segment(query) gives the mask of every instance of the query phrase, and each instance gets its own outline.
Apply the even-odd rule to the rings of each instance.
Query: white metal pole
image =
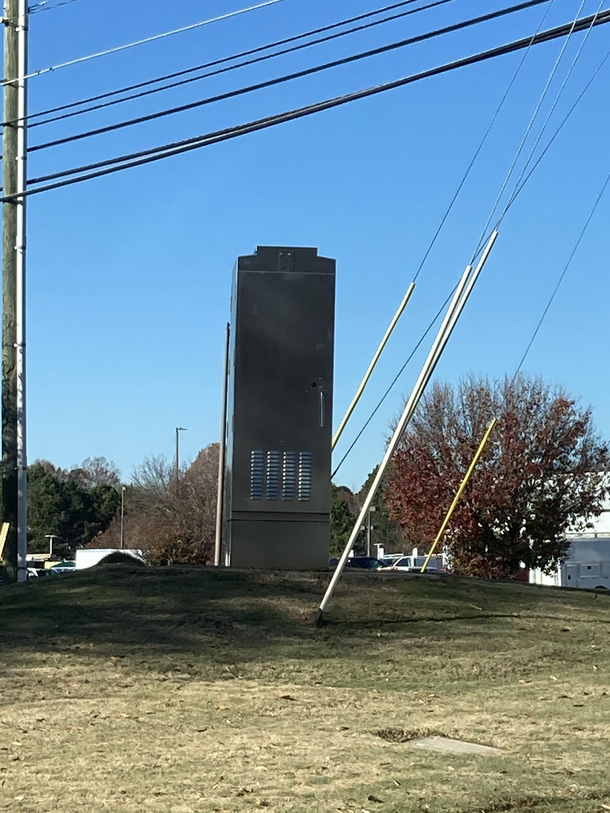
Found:
[[[484,265],[499,233],[494,231],[474,273],[470,265],[465,269],[439,331],[414,388],[407,402],[400,420],[391,439],[347,544],[316,614],[316,622],[320,621],[323,613],[331,599],[351,551],[390,461],[428,383]]]
[[[391,336],[409,301],[415,288],[415,283],[412,282],[405,295],[376,352],[354,397],[345,415],[332,440],[332,449],[334,450],[349,420],[363,393],[385,347]]]
[[[227,322],[224,367],[223,391],[222,400],[221,431],[219,454],[217,507],[216,518],[214,564],[217,568],[221,563],[222,533],[224,510],[225,473],[226,457],[226,442],[227,420],[229,365],[230,343],[230,324]]]
[[[18,581],[25,581],[27,577],[27,490],[26,359],[26,199],[22,197],[17,199],[16,277],[16,362],[17,396],[17,525]],[[28,0],[19,0],[18,33],[18,112],[17,135],[17,196],[26,191],[27,183],[27,98],[28,46]]]
[[[121,495],[120,518],[120,547],[122,551],[125,547],[124,516],[125,502],[125,498],[126,486],[121,486]]]

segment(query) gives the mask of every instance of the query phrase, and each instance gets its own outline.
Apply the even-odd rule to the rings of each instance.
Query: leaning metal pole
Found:
[[[383,351],[404,311],[412,295],[415,288],[415,282],[412,282],[409,287],[376,352],[354,397],[332,440],[332,449],[334,450],[353,412],[360,400]]]
[[[491,236],[475,270],[470,265],[465,269],[439,331],[413,390],[405,406],[402,416],[388,445],[386,452],[365,500],[351,535],[316,614],[315,622],[319,623],[330,601],[361,528],[387,468],[410,421],[467,301],[496,241],[498,234],[497,229]]]
[[[225,475],[226,459],[226,442],[227,420],[228,388],[230,344],[230,324],[227,322],[226,335],[222,402],[221,427],[221,432],[219,452],[218,485],[216,519],[214,564],[217,568],[221,563],[222,533],[224,510]]]

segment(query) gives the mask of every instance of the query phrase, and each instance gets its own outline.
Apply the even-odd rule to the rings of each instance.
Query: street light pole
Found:
[[[124,519],[125,496],[126,486],[122,486],[121,491],[121,502],[120,525],[120,546],[122,550],[125,548]]]
[[[179,433],[183,431],[188,431],[185,427],[176,427],[176,443],[175,464],[175,468],[176,484],[178,483],[180,475],[180,465],[179,442]]]
[[[371,513],[377,510],[375,506],[371,506],[368,511],[367,520],[367,530],[366,528],[367,536],[367,556],[370,557],[372,556],[372,531],[373,527],[371,519]]]
[[[49,539],[49,555],[52,556],[53,554],[53,540],[58,537],[57,535],[53,534],[46,534],[45,537]]]

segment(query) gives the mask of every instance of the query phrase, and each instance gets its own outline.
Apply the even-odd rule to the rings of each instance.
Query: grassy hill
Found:
[[[183,568],[161,569],[109,566],[59,578],[0,589],[0,811],[78,811],[241,812],[265,808],[276,811],[412,813],[491,813],[495,811],[553,811],[577,813],[610,811],[610,597],[591,593],[457,579],[346,573],[320,630],[310,622],[328,579],[327,575],[246,573]],[[397,735],[403,730],[417,734],[435,733],[505,749],[505,755],[491,757],[446,755],[417,749]]]

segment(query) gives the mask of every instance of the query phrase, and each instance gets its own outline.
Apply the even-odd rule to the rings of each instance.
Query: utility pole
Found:
[[[217,568],[221,564],[222,533],[224,513],[224,501],[226,454],[227,413],[230,349],[230,325],[228,322],[226,330],[225,353],[222,398],[221,431],[219,453],[218,486],[215,537],[215,547],[214,564]]]
[[[27,79],[28,0],[4,0],[4,69],[3,186],[3,196],[13,198],[3,203],[2,369],[2,521],[11,523],[3,563],[7,578],[25,582],[27,575],[26,557],[27,549],[27,480],[25,382],[25,270],[26,248],[26,204],[22,194],[26,190],[27,126]]]

